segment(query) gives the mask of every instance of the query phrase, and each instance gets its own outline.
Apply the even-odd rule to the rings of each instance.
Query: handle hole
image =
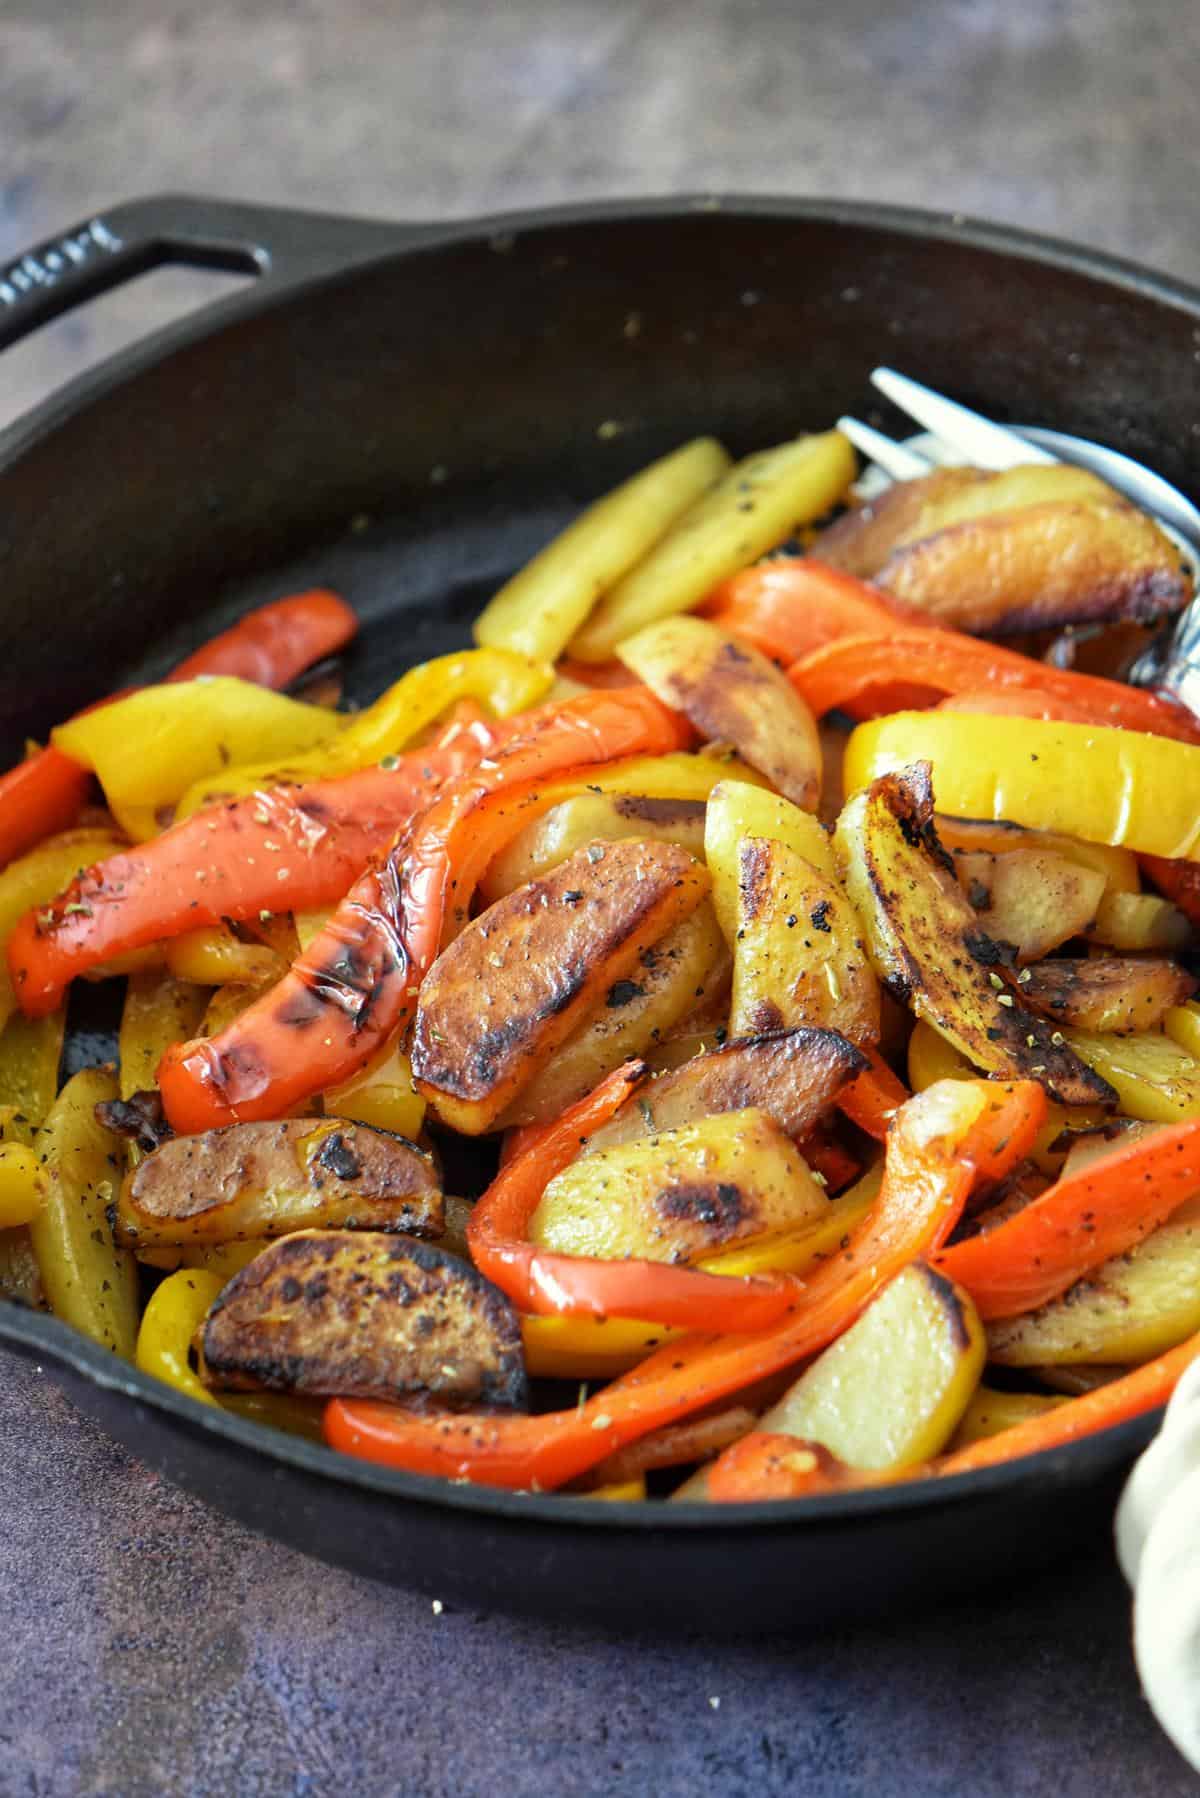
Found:
[[[3,350],[3,380],[0,384],[0,431],[41,402],[60,386],[139,339],[205,305],[238,291],[257,279],[258,270],[231,273],[228,269],[161,264],[100,294],[86,304],[42,326],[25,339]]]

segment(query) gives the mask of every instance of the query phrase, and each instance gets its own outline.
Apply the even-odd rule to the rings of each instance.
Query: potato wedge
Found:
[[[519,1319],[504,1295],[467,1264],[430,1246],[383,1233],[306,1231],[288,1235],[265,1250],[224,1288],[203,1326],[201,1376],[211,1388],[398,1399],[426,1394],[449,1406],[478,1403],[520,1408],[528,1401]]]
[[[1046,1393],[1010,1392],[980,1385],[968,1404],[956,1431],[947,1446],[950,1452],[990,1437],[1066,1402],[1065,1396]]]
[[[803,1026],[836,1031],[861,1047],[878,1042],[880,1028],[880,988],[866,952],[860,920],[838,882],[824,875],[783,843],[748,836],[740,842],[738,927],[735,944],[730,1029],[738,1036]]]
[[[64,1087],[39,1134],[38,1147],[47,1184],[46,1200],[28,1227],[46,1297],[55,1315],[123,1358],[133,1360],[137,1333],[137,1286],[135,1258],[116,1243],[107,1216],[118,1180],[119,1140],[97,1123],[95,1106],[118,1097],[115,1073],[100,1067],[78,1072]]]
[[[722,996],[728,992],[729,955],[710,904],[706,900],[687,918],[642,952],[632,974],[610,986],[599,1007],[581,1022],[548,1063],[521,1092],[501,1120],[501,1127],[551,1119],[592,1090],[603,1076],[626,1060],[642,1055],[663,1039],[671,1028],[706,998],[709,981]]]
[[[422,984],[411,1048],[415,1083],[441,1119],[463,1134],[474,1135],[492,1128],[522,1090],[615,983],[634,976],[642,952],[697,908],[711,885],[705,868],[677,846],[636,840],[587,846],[539,880],[521,887],[478,917],[445,949]]]
[[[171,1045],[197,1035],[209,999],[204,989],[190,982],[179,980],[164,968],[150,968],[129,977],[123,1006],[119,1037],[120,1099],[126,1100],[155,1086],[158,1064]]]
[[[1090,472],[1065,465],[1026,464],[997,473],[969,467],[939,468],[922,477],[892,484],[878,497],[847,512],[817,537],[811,553],[818,559],[864,579],[873,577],[899,548],[924,540],[954,525],[997,513],[1008,514],[1025,506],[1062,500],[1087,500],[1109,503],[1116,498],[1114,490]]]
[[[996,941],[1013,945],[1019,965],[1037,960],[1093,925],[1106,888],[1102,873],[1049,851],[1026,849],[995,855],[968,852],[954,855],[954,865],[960,883],[973,909],[982,916],[987,933]]]
[[[820,795],[822,766],[820,738],[814,717],[782,672],[759,651],[729,636],[705,619],[675,616],[650,626],[618,644],[617,655],[664,703],[685,714],[705,738],[730,743],[745,761],[765,775],[777,791],[807,811],[815,811]]]
[[[1015,1366],[1074,1364],[1135,1364],[1156,1357],[1200,1329],[1200,1199],[1189,1200],[1132,1251],[1104,1263],[1057,1298],[1033,1312],[988,1325],[989,1356],[997,1364]]]
[[[1027,1005],[1053,1021],[1095,1032],[1123,1034],[1158,1029],[1172,1008],[1180,1006],[1196,991],[1197,980],[1175,961],[1158,958],[1095,957],[1074,959],[1046,959],[1027,969],[1020,982]]]
[[[854,480],[855,458],[848,441],[836,430],[759,452],[734,465],[714,487],[686,511],[652,550],[602,598],[569,646],[573,658],[593,663],[611,658],[618,643],[646,625],[695,606],[721,580],[753,562],[785,540],[794,529],[827,513]]]
[[[735,780],[723,780],[710,791],[705,824],[705,855],[713,885],[711,898],[722,929],[731,948],[736,945],[740,872],[738,848],[743,836],[765,838],[786,845],[829,879],[837,878],[831,837],[815,816],[775,793]]]
[[[1017,982],[1007,976],[1002,952],[984,931],[957,883],[933,825],[933,797],[929,763],[920,763],[878,779],[848,802],[837,827],[835,846],[846,889],[865,927],[867,943],[877,972],[892,992],[982,1070],[1003,1076],[1039,1079],[1052,1098],[1064,1104],[1113,1104],[1116,1094],[1044,1021],[1024,1005]]]
[[[1191,597],[1191,581],[1177,549],[1157,526],[1130,504],[1117,500],[1063,499],[965,521],[896,550],[874,576],[875,584],[940,621],[971,632],[1008,636],[1060,625],[1123,619],[1147,625],[1181,609]]]
[[[555,662],[599,599],[638,563],[665,533],[730,467],[730,457],[713,438],[699,438],[654,462],[589,507],[515,574],[487,605],[474,624],[474,638],[480,645],[510,649],[538,660]]]
[[[1124,892],[1140,893],[1141,881],[1137,857],[1126,848],[1102,843],[1094,843],[1056,832],[1035,830],[1007,822],[952,817],[939,813],[936,819],[936,828],[943,845],[956,855],[959,851],[1004,854],[1018,850],[1037,850],[1063,857],[1082,866],[1095,869],[1103,875],[1106,893]]]
[[[291,1118],[286,1120],[229,1125],[194,1136],[173,1137],[140,1162],[122,1184],[115,1215],[116,1238],[130,1248],[195,1242],[222,1243],[248,1238],[271,1237],[310,1227],[399,1231],[426,1236],[441,1235],[443,1214],[439,1182],[430,1156],[409,1142],[365,1125],[334,1119]]]
[[[922,1263],[914,1263],[889,1282],[852,1327],[817,1358],[777,1404],[764,1414],[758,1428],[820,1443],[849,1466],[881,1470],[918,1464],[939,1453],[955,1430],[980,1380],[986,1353],[984,1328],[969,1294]]]
[[[802,1136],[825,1115],[840,1090],[867,1067],[865,1056],[842,1037],[827,1030],[796,1028],[733,1040],[653,1077],[585,1142],[584,1154],[645,1138],[726,1112],[754,1108],[767,1112],[790,1138]]]
[[[698,859],[703,858],[706,805],[703,799],[662,799],[622,794],[584,793],[560,803],[526,826],[491,864],[478,888],[487,905],[542,875],[593,841],[632,839],[674,842]]]
[[[1176,1123],[1200,1116],[1200,1062],[1170,1037],[1153,1032],[1119,1035],[1068,1029],[1061,1033],[1074,1052],[1118,1094],[1118,1109],[1122,1115],[1145,1122]]]
[[[831,1204],[792,1142],[765,1111],[750,1107],[584,1155],[549,1183],[530,1224],[530,1238],[539,1244],[562,1253],[610,1258],[633,1256],[655,1261],[692,1262],[721,1248],[788,1230],[821,1216]]]
[[[1092,941],[1126,952],[1148,951],[1161,953],[1183,950],[1193,943],[1195,933],[1185,913],[1169,901],[1156,895],[1146,893],[1132,894],[1105,894],[1098,906],[1095,918],[1086,934]]]
[[[65,1030],[64,1009],[35,1020],[14,1012],[0,1032],[0,1108],[6,1115],[5,1137],[31,1144],[56,1101]]]

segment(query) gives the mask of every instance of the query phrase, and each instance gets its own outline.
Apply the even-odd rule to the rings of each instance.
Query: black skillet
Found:
[[[483,598],[582,503],[689,435],[713,431],[737,452],[876,408],[867,371],[885,360],[1001,419],[1037,422],[1102,440],[1152,465],[1195,498],[1200,485],[1195,399],[1200,293],[1097,254],[952,217],[836,203],[716,199],[591,208],[438,226],[399,226],[173,197],[124,205],[0,271],[0,346],[129,275],[169,261],[259,274],[258,283],[75,381],[0,437],[1,752],[136,672],[150,674],[253,602],[317,581],[337,587],[358,607],[366,629],[349,662],[352,691],[372,695],[404,664],[461,643]],[[146,1462],[251,1526],[329,1561],[451,1600],[594,1620],[732,1631],[811,1627],[968,1589],[1097,1540],[1123,1469],[1154,1426],[1148,1418],[1037,1459],[944,1481],[803,1502],[722,1509],[629,1506],[456,1487],[386,1472],[196,1405],[131,1369],[52,1319],[0,1304],[0,1341],[43,1364],[79,1405]]]

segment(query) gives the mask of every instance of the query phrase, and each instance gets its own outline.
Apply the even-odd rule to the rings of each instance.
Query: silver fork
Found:
[[[1022,426],[1003,427],[888,367],[878,367],[870,375],[874,386],[925,430],[900,444],[858,419],[842,416],[837,426],[871,461],[859,488],[869,497],[893,480],[913,479],[940,465],[965,464],[996,471],[1023,464],[1067,462],[1089,469],[1151,516],[1173,540],[1190,569],[1198,597],[1155,640],[1134,665],[1127,677],[1130,683],[1166,691],[1200,717],[1200,509],[1161,476],[1118,451],[1086,439],[1040,427]]]

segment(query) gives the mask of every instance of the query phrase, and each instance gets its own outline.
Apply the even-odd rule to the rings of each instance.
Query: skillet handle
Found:
[[[171,264],[251,275],[283,285],[445,233],[447,226],[395,224],[169,193],[123,203],[39,245],[0,269],[0,350],[76,306],[151,269]]]

